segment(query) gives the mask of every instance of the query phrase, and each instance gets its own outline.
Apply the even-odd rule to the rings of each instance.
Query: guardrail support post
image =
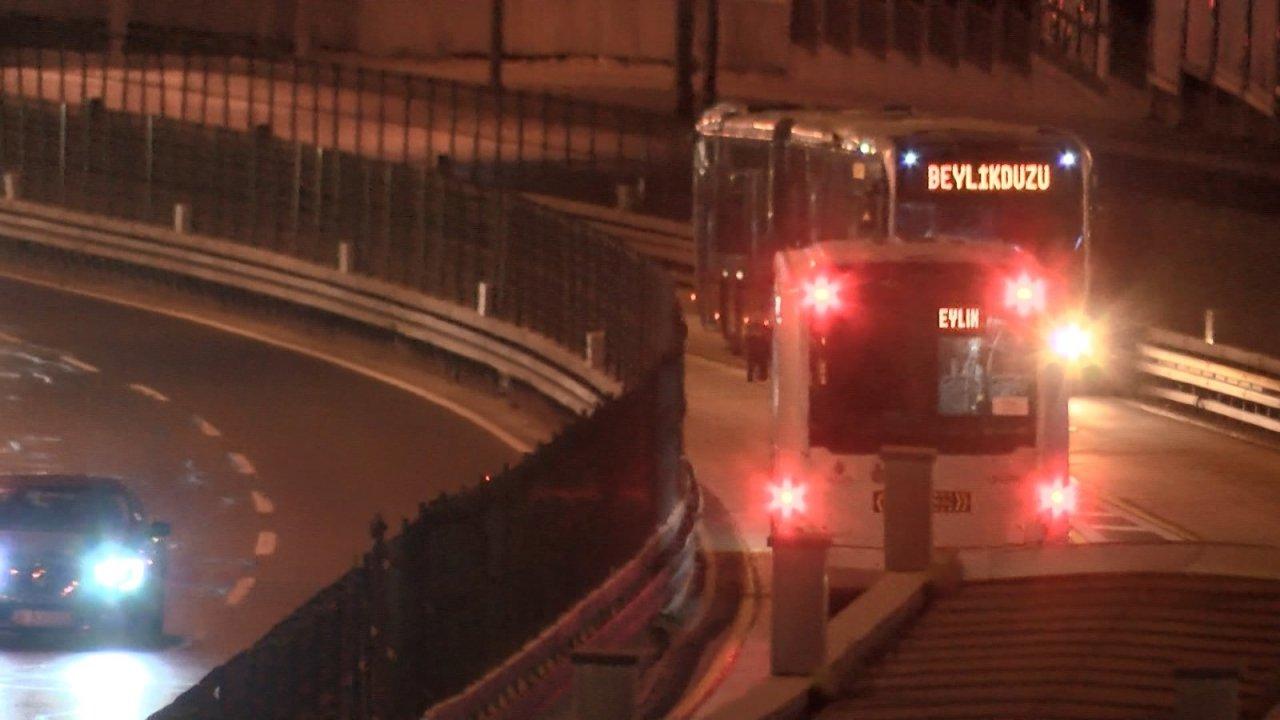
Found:
[[[610,651],[593,649],[585,649],[571,653],[573,672],[572,688],[573,698],[573,719],[578,720],[633,720],[636,716],[640,653],[633,650]]]
[[[186,235],[192,233],[191,206],[187,203],[176,203],[173,208],[173,227],[175,232],[179,234]]]
[[[769,540],[772,551],[772,589],[773,599],[770,656],[771,673],[775,675],[809,675],[822,665],[826,656],[826,629],[829,599],[825,559],[832,540],[827,534],[796,531],[772,534]]]
[[[1213,309],[1206,309],[1204,313],[1204,342],[1212,346],[1215,342],[1215,314]]]
[[[488,285],[484,280],[477,283],[477,302],[476,309],[478,314],[483,317],[487,315],[489,290]]]
[[[589,366],[596,369],[603,368],[605,363],[605,330],[589,331],[586,336],[586,359]]]
[[[4,200],[11,201],[18,199],[20,191],[20,177],[17,172],[11,171],[3,173],[3,186]]]
[[[338,244],[338,272],[345,274],[350,272],[352,253],[352,248],[351,243],[343,241]]]
[[[1235,720],[1240,716],[1239,689],[1239,673],[1236,668],[1218,667],[1193,667],[1176,669],[1174,674],[1175,696],[1174,720]]]
[[[885,570],[897,572],[918,572],[928,568],[932,557],[933,542],[932,533],[932,473],[937,451],[927,448],[885,446],[881,449],[880,457],[884,467],[884,536]]]

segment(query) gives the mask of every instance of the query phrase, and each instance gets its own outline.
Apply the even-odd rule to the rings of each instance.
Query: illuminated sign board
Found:
[[[1047,163],[930,163],[927,167],[927,189],[932,192],[997,192],[1004,191],[1027,192],[1047,192],[1051,185],[1051,165]]]
[[[945,330],[974,330],[981,329],[981,323],[982,319],[980,309],[972,307],[940,307],[938,311],[938,328]]]

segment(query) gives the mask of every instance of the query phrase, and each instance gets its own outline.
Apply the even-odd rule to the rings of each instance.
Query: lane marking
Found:
[[[255,511],[260,514],[270,514],[274,512],[274,503],[265,495],[257,490],[252,490],[250,494]]]
[[[228,459],[239,474],[246,475],[256,475],[256,470],[252,464],[246,456],[238,452],[228,452]]]
[[[63,354],[59,356],[63,362],[82,371],[89,373],[96,373],[100,372],[98,368],[69,354]]]
[[[169,402],[169,398],[162,393],[144,384],[138,383],[131,383],[129,388],[142,395],[160,402]]]
[[[258,533],[254,552],[256,556],[261,557],[272,555],[276,551],[277,543],[277,536],[275,532],[265,530]]]
[[[192,417],[194,422],[202,434],[208,437],[214,438],[218,438],[222,436],[221,432],[218,428],[202,417],[197,415]]]
[[[228,593],[226,599],[226,604],[230,606],[235,606],[244,601],[250,591],[254,586],[256,582],[255,577],[247,576],[237,579],[234,585]]]
[[[55,291],[84,297],[186,321],[238,336],[321,361],[398,389],[439,406],[471,423],[519,453],[531,453],[533,445],[515,436],[495,423],[456,401],[397,378],[334,355],[191,313],[153,306],[99,292],[64,286],[48,281],[20,275],[8,270],[0,270],[0,277]]]

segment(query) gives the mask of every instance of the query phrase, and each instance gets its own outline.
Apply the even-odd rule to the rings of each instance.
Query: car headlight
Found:
[[[1076,322],[1068,322],[1053,329],[1049,336],[1049,347],[1058,357],[1073,364],[1091,356],[1093,352],[1093,334],[1091,330]]]
[[[100,589],[120,593],[131,593],[141,588],[146,579],[148,562],[144,558],[119,548],[105,548],[93,556],[90,563],[90,575],[94,586]]]

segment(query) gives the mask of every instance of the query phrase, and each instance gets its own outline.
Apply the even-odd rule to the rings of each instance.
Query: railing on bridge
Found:
[[[198,120],[173,105],[123,99],[125,83],[55,91],[74,103],[47,100],[63,73],[43,74],[24,63],[21,73],[9,73],[0,94],[0,167],[18,181],[8,187],[22,199],[173,228],[175,204],[190,206],[191,238],[219,236],[273,255],[378,280],[400,291],[443,300],[556,342],[579,358],[588,353],[588,335],[604,331],[602,367],[624,384],[624,390],[514,467],[476,481],[470,490],[422,504],[417,517],[402,522],[394,538],[375,520],[373,550],[355,567],[278,624],[253,646],[221,665],[156,718],[289,717],[410,718],[460,689],[534,637],[635,556],[683,503],[688,487],[680,462],[683,334],[669,280],[609,236],[501,191],[487,190],[434,174],[424,165],[324,148],[266,131],[248,132]],[[558,653],[625,604],[629,585],[563,630]],[[690,528],[667,534],[651,562],[659,564],[680,548]],[[120,91],[109,104],[91,98],[106,86]],[[98,72],[124,74],[125,66],[106,64]],[[40,77],[39,90],[16,90],[23,84]],[[244,116],[238,128],[258,127],[254,117]]]
[[[106,109],[232,131],[256,130],[282,140],[378,160],[443,166],[459,177],[494,186],[539,190],[597,202],[613,203],[615,185],[643,179],[655,203],[682,197],[688,183],[688,127],[670,116],[539,92],[505,89],[413,74],[318,62],[275,54],[265,56],[138,50],[113,54],[97,49],[46,48],[0,43],[0,93],[77,106],[94,100]]]
[[[795,0],[792,6],[791,38],[798,44],[815,50],[820,40],[848,54],[855,46],[883,59],[893,49],[918,63],[930,55],[955,67],[964,62],[989,72],[1002,63],[1024,73],[1031,72],[1031,56],[1037,53],[1060,64],[1078,76],[1092,82],[1105,73],[1105,40],[1108,30],[1102,23],[1095,2],[1067,3],[1058,0],[848,0]]]

